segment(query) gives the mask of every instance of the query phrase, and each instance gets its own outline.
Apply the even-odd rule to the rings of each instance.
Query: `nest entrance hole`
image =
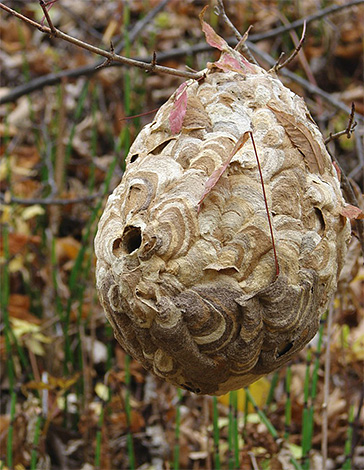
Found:
[[[123,254],[130,254],[137,250],[141,246],[142,240],[141,230],[140,227],[131,226],[127,226],[124,230],[123,235],[114,240],[112,249],[113,253],[116,257],[120,257]]]

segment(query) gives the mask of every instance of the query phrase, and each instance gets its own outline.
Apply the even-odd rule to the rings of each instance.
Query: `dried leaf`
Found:
[[[201,12],[199,16],[201,24],[202,30],[204,33],[206,38],[206,42],[211,46],[221,51],[227,50],[230,48],[229,47],[225,40],[216,33],[210,25],[206,23],[203,19],[204,14],[208,6],[205,6]]]
[[[175,134],[179,133],[182,128],[183,120],[186,113],[187,105],[187,92],[186,88],[187,84],[184,81],[177,90],[177,96],[178,96],[173,105],[173,107],[169,117],[169,120],[172,133]]]
[[[237,58],[234,58],[232,55],[228,54],[222,54],[221,58],[216,62],[213,64],[217,67],[225,71],[226,72],[231,71],[240,73],[243,72],[243,69]]]
[[[198,204],[198,212],[203,201],[206,197],[211,191],[217,183],[224,172],[230,163],[233,157],[243,146],[249,138],[249,131],[246,131],[239,139],[237,142],[230,155],[223,165],[215,170],[211,175],[205,184],[205,188],[202,196]]]
[[[321,153],[321,149],[318,143],[314,139],[310,132],[304,124],[294,119],[294,116],[286,113],[275,103],[275,106],[267,105],[275,114],[278,121],[284,128],[291,142],[303,155],[306,163],[311,172],[318,172],[323,175],[325,165]]]
[[[353,205],[349,204],[346,205],[340,209],[340,213],[341,215],[349,218],[350,219],[364,219],[364,212],[359,208]]]

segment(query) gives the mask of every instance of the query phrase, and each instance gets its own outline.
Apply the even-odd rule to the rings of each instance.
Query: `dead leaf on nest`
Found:
[[[324,169],[325,164],[322,160],[321,149],[318,143],[314,139],[305,125],[296,120],[293,121],[293,116],[285,113],[276,102],[274,106],[268,105],[266,106],[274,112],[278,122],[283,126],[293,146],[299,150],[302,153],[311,172],[318,172],[322,174]]]

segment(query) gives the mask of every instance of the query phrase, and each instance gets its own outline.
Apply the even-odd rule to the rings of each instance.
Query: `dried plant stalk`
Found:
[[[228,60],[224,57],[206,70],[204,80],[190,80],[182,90],[188,94],[181,127],[172,122],[175,133],[171,132],[171,117],[181,92],[181,87],[158,112],[153,122],[142,130],[131,147],[123,180],[110,197],[100,222],[95,244],[97,259],[97,287],[102,305],[122,347],[154,374],[176,385],[197,393],[218,395],[245,386],[286,363],[311,340],[317,331],[320,317],[335,289],[350,235],[349,221],[339,213],[344,203],[337,177],[320,132],[311,117],[303,100],[286,88],[275,76],[254,65],[235,67],[236,55]],[[199,203],[211,175],[225,164],[243,133],[253,131],[268,201],[264,201],[255,153],[250,138],[233,156],[225,171],[199,207]],[[265,202],[269,206],[280,271],[277,277]]]

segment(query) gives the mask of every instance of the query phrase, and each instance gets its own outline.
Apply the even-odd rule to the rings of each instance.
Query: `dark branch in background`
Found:
[[[301,38],[298,44],[292,54],[283,62],[282,63],[283,56],[284,58],[284,53],[282,53],[277,62],[274,66],[273,69],[274,72],[277,72],[288,65],[298,54],[302,47],[303,43],[305,39],[306,27],[306,22],[304,22],[303,27]]]
[[[34,204],[43,205],[59,205],[63,206],[67,205],[83,203],[89,202],[104,197],[104,192],[96,192],[98,193],[87,195],[82,197],[71,199],[64,199],[42,198],[28,198],[24,199],[10,196],[10,197],[5,196],[2,194],[0,194],[0,203],[7,205],[15,204],[28,205],[36,205]]]
[[[330,104],[336,108],[341,110],[349,115],[351,112],[351,108],[344,103],[315,85],[286,69],[281,69],[280,74],[299,84],[310,93],[315,94],[322,97],[326,102]],[[261,50],[254,44],[249,41],[247,41],[248,46],[255,55],[259,57],[266,62],[272,67],[277,62],[270,55],[265,52]],[[364,120],[364,116],[360,114],[357,114],[357,118],[360,122]]]
[[[250,36],[250,41],[254,42],[258,42],[258,41],[272,38],[294,29],[301,27],[304,23],[308,24],[316,20],[335,13],[344,9],[350,8],[364,3],[364,0],[355,0],[347,2],[340,5],[336,5],[325,8],[316,12],[316,13],[295,21],[286,26],[282,26],[275,28],[270,31],[263,33],[258,34],[254,34]]]
[[[76,78],[80,76],[88,76],[98,72],[96,68],[101,65],[104,61],[97,61],[89,65],[46,75],[42,77],[38,77],[25,84],[16,87],[0,99],[0,104],[4,104],[15,100],[22,96],[43,88],[43,87],[59,83],[63,77],[72,78]],[[336,5],[320,10],[316,13],[305,18],[296,21],[286,26],[279,27],[265,33],[254,34],[250,36],[249,40],[246,44],[255,54],[261,57],[269,64],[273,66],[275,62],[273,58],[256,48],[253,51],[252,43],[275,37],[290,30],[303,26],[304,22],[308,24],[327,15],[333,14],[344,9],[363,4],[364,0],[354,0],[342,5]],[[166,60],[196,53],[212,50],[210,46],[205,43],[201,43],[189,48],[179,48],[158,54],[158,58],[160,62]],[[168,2],[170,0],[164,0],[144,18],[137,23],[130,33],[130,40],[132,43],[145,27]],[[317,92],[318,88],[313,86],[304,80],[298,77],[297,82],[311,93],[315,93],[321,95]],[[331,102],[334,106],[347,112],[346,105],[336,100]],[[123,41],[120,45],[115,47],[115,52],[119,53],[124,46]],[[229,38],[227,42],[232,45],[236,45],[236,38]],[[289,75],[287,70],[281,73],[294,81],[293,74]],[[0,2],[0,7],[6,10],[7,7]],[[136,58],[137,61],[148,61],[147,59]],[[307,85],[311,86],[311,90]],[[340,103],[339,107],[336,103]]]

